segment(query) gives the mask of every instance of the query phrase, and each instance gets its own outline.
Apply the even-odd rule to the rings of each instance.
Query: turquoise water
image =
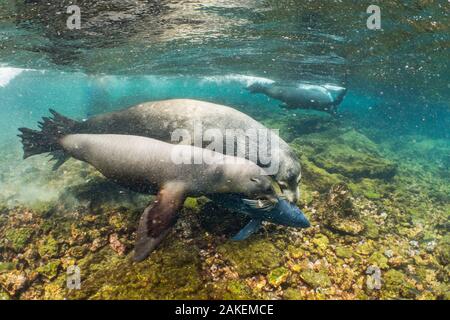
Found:
[[[47,159],[40,156],[24,161],[17,133],[19,127],[37,128],[37,122],[52,109],[78,120],[128,107],[142,102],[178,98],[188,98],[209,101],[233,107],[271,127],[280,129],[280,134],[298,154],[304,171],[302,200],[298,203],[318,228],[298,236],[279,232],[282,246],[276,249],[285,252],[290,240],[328,237],[325,252],[318,243],[303,247],[309,257],[288,258],[250,274],[243,273],[238,257],[229,258],[235,275],[223,274],[199,279],[200,283],[241,281],[259,298],[322,298],[313,291],[316,285],[302,275],[281,286],[284,291],[302,293],[285,297],[276,284],[265,284],[277,292],[272,296],[258,291],[255,278],[268,276],[276,266],[289,269],[290,277],[296,273],[288,265],[303,265],[328,257],[337,265],[342,265],[341,257],[333,259],[336,246],[356,246],[365,241],[373,242],[371,250],[384,253],[389,244],[365,234],[357,234],[353,240],[320,229],[330,219],[319,213],[332,184],[344,182],[350,186],[368,231],[366,218],[376,221],[387,211],[388,221],[379,231],[387,239],[394,237],[403,250],[420,250],[422,262],[405,254],[406,263],[397,265],[392,260],[382,272],[390,272],[390,278],[416,279],[414,290],[402,288],[399,280],[380,292],[364,288],[361,292],[333,279],[336,270],[328,269],[331,284],[321,284],[332,291],[324,291],[324,298],[364,298],[361,293],[370,298],[448,298],[448,239],[450,204],[450,36],[449,1],[401,1],[381,2],[382,30],[369,30],[366,26],[368,1],[214,1],[78,1],[82,11],[82,30],[66,30],[64,10],[69,1],[1,1],[0,9],[0,143],[2,147],[0,185],[0,205],[5,215],[19,220],[0,220],[0,232],[4,236],[10,225],[20,225],[21,210],[38,210],[44,204],[54,212],[67,214],[63,201],[75,206],[81,215],[91,213],[75,190],[100,178],[93,170],[71,161],[58,173],[53,173]],[[344,85],[348,92],[336,115],[297,109],[280,109],[280,102],[262,94],[251,94],[245,87],[260,82],[293,85],[301,83]],[[13,298],[42,298],[47,284],[64,276],[64,262],[54,277],[14,291],[0,281],[0,291]],[[0,243],[2,258],[27,274],[50,259],[46,256],[26,264],[16,256],[21,250],[8,251],[8,243]],[[362,164],[377,166],[384,161],[394,164],[398,170],[392,180],[354,174]],[[51,257],[52,261],[71,257],[71,243],[56,231],[49,231],[40,226],[34,236],[53,234],[60,241],[59,252]],[[101,185],[93,194],[114,193],[103,202],[115,206],[125,191]],[[192,297],[183,290],[172,297],[163,285],[155,289],[159,294],[148,298]],[[368,263],[354,262],[351,280],[357,284]],[[121,205],[142,209],[142,204],[132,195]],[[131,242],[132,229],[119,229],[122,243]],[[268,227],[267,245],[271,248],[277,233]],[[35,238],[30,238],[23,249],[33,249]],[[226,293],[235,299],[244,293],[237,290]],[[437,250],[426,251],[428,243],[437,243]],[[420,247],[404,249],[412,241],[416,241]],[[106,298],[125,298],[119,295],[103,293]],[[215,298],[214,294],[206,293],[199,298]],[[348,159],[338,150],[351,151]],[[115,283],[119,291],[127,284]],[[412,231],[422,228],[419,237]],[[93,297],[91,291],[80,298]],[[222,247],[222,254],[226,257],[229,252]],[[225,297],[218,288],[218,297]],[[180,288],[173,283],[175,293]]]
[[[127,2],[111,4],[104,9],[99,2],[81,1],[84,25],[80,31],[65,28],[64,2],[47,6],[38,2],[23,4],[19,1],[7,1],[1,4],[0,61],[1,66],[28,69],[15,77],[17,70],[2,70],[2,112],[11,113],[37,111],[33,120],[48,107],[61,105],[59,98],[63,96],[66,103],[60,107],[81,116],[118,108],[151,99],[190,97],[233,104],[253,104],[252,109],[265,109],[272,101],[265,103],[261,98],[248,95],[242,89],[256,77],[289,84],[306,83],[347,85],[351,89],[342,109],[361,114],[370,107],[389,117],[404,119],[402,127],[427,127],[420,132],[433,131],[437,124],[443,131],[448,124],[449,79],[448,64],[448,3],[444,1],[421,2],[415,1],[408,5],[397,2],[385,4],[382,17],[382,30],[368,30],[366,24],[368,3],[347,1],[336,3],[292,1],[229,1],[225,3],[213,1],[164,1],[141,3],[135,7]]]

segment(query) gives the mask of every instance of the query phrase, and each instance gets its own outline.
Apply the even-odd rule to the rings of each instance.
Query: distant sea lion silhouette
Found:
[[[331,113],[335,113],[338,105],[342,102],[347,92],[347,89],[339,86],[325,85],[300,84],[296,86],[290,86],[280,85],[276,83],[266,84],[268,83],[255,83],[246,88],[252,93],[262,93],[268,96],[281,101],[284,103],[282,107],[290,109],[294,109],[298,108],[303,109],[312,109]]]
[[[245,159],[228,156],[205,149],[184,145],[175,145],[149,138],[129,135],[75,134],[66,134],[58,124],[49,119],[44,124],[41,131],[32,130],[27,128],[20,128],[25,157],[43,153],[60,151],[77,159],[91,164],[106,177],[123,186],[139,192],[153,193],[157,192],[157,199],[143,211],[139,224],[135,249],[135,260],[140,261],[146,258],[160,243],[177,220],[177,211],[183,205],[185,197],[192,196],[226,194],[236,195],[251,207],[270,210],[278,201],[273,178],[262,174],[262,169],[254,163]],[[210,163],[194,164],[194,158],[200,156],[215,160]],[[191,161],[178,164],[174,163],[175,154]]]
[[[202,101],[187,99],[174,99],[172,100],[156,101],[143,103],[120,111],[108,113],[92,117],[82,122],[71,120],[53,111],[52,112],[65,131],[71,133],[120,134],[141,136],[148,137],[171,143],[172,133],[178,129],[185,129],[194,137],[194,123],[201,123],[204,130],[215,129],[220,131],[226,140],[228,130],[242,130],[255,129],[268,130],[265,126],[247,115],[230,107]],[[279,168],[277,173],[272,176],[278,182],[286,199],[295,203],[299,197],[299,184],[301,177],[301,170],[299,159],[286,142],[273,133],[271,139],[277,142],[278,148],[271,150],[272,155],[277,155],[279,160]],[[258,160],[256,164],[260,165],[259,153],[260,141],[250,138],[249,144],[252,149],[258,148]],[[209,141],[203,141],[203,148],[208,147]],[[64,158],[60,158],[57,166],[64,162]],[[237,145],[246,142],[242,140],[238,140]],[[246,159],[250,158],[246,153]]]

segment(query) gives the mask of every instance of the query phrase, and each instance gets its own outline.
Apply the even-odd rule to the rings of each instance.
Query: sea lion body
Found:
[[[148,138],[124,135],[107,135],[77,134],[63,137],[59,142],[67,153],[79,160],[87,162],[97,168],[103,175],[121,185],[136,191],[152,193],[167,187],[168,184],[176,184],[184,189],[184,195],[192,197],[206,195],[218,204],[250,216],[252,221],[233,237],[234,240],[244,240],[259,229],[263,221],[268,221],[278,224],[292,227],[305,228],[310,226],[309,221],[298,207],[286,201],[280,199],[266,208],[257,207],[258,201],[243,199],[242,194],[249,198],[274,197],[271,181],[267,176],[261,176],[262,170],[254,163],[245,159],[232,157],[204,149],[183,145],[175,145]],[[194,165],[195,158],[208,156],[215,161]],[[190,163],[170,165],[181,155],[184,159],[191,159]]]
[[[70,156],[93,165],[106,177],[123,186],[139,192],[157,193],[156,200],[144,210],[140,220],[135,248],[135,260],[140,261],[146,258],[166,236],[177,219],[177,213],[187,196],[209,195],[220,203],[251,216],[252,220],[234,239],[244,239],[257,230],[263,220],[295,227],[308,227],[309,223],[303,213],[295,206],[285,200],[278,198],[277,183],[257,164],[246,159],[222,154],[206,149],[193,146],[172,144],[150,138],[140,136],[109,134],[73,134],[82,124],[67,118],[52,110],[53,118],[44,117],[39,124],[41,131],[27,128],[19,128],[24,150],[24,158],[43,153],[50,153],[61,164]],[[138,119],[144,119],[141,112],[137,112]],[[103,124],[107,126],[107,118],[102,118]],[[131,113],[131,119],[137,113]],[[116,118],[113,113],[110,118]],[[118,130],[124,129],[118,125]],[[114,125],[114,121],[108,125]]]
[[[149,138],[137,136],[123,135],[76,134],[64,136],[60,140],[60,144],[66,153],[77,159],[91,164],[106,177],[125,187],[141,192],[154,193],[164,187],[166,183],[175,181],[185,184],[184,193],[188,196],[194,196],[225,193],[236,193],[245,195],[250,198],[262,195],[262,189],[253,191],[255,183],[252,179],[258,179],[260,183],[265,183],[264,189],[272,190],[271,181],[268,177],[261,176],[262,170],[254,163],[245,159],[238,159],[208,150],[186,145],[175,145]],[[214,159],[214,163],[207,163],[194,164],[194,158],[204,157],[209,156]],[[174,159],[191,159],[185,163],[174,163]]]
[[[268,130],[264,125],[241,112],[226,106],[201,101],[186,99],[167,100],[143,103],[120,111],[103,114],[88,119],[82,122],[77,122],[67,119],[66,130],[72,133],[101,134],[117,134],[143,136],[171,143],[178,143],[178,141],[172,141],[172,134],[177,130],[185,130],[192,135],[191,145],[197,142],[196,128],[200,125],[203,132],[211,129],[221,131],[225,141],[232,130]],[[270,138],[277,146],[271,149],[272,156],[276,156],[279,162],[277,170],[273,177],[279,183],[285,197],[290,201],[296,203],[299,197],[299,184],[301,176],[301,169],[298,158],[286,142],[274,133],[270,131]],[[248,143],[250,150],[258,150],[259,157],[260,143],[257,139],[251,138],[247,141],[238,140],[237,144]],[[200,139],[201,147],[206,148],[211,141]],[[244,158],[252,160],[247,153]],[[258,157],[256,163],[261,164]],[[237,156],[236,152],[230,155]],[[235,152],[240,148],[236,147]]]
[[[345,88],[331,85],[322,85],[300,84],[296,86],[289,86],[279,85],[275,83],[271,84],[265,84],[257,83],[246,88],[253,93],[262,93],[272,98],[282,101],[285,108],[293,109],[297,108],[306,109],[312,109],[320,111],[324,111],[330,113],[334,113],[336,108],[342,101],[347,91]]]
[[[263,174],[263,170],[254,163],[245,159],[228,156],[205,149],[184,145],[175,145],[145,137],[125,135],[66,134],[60,129],[60,118],[56,117],[52,119],[46,119],[42,126],[42,132],[26,128],[20,128],[25,157],[48,152],[55,154],[63,152],[65,157],[70,156],[93,165],[106,177],[121,185],[140,192],[157,193],[156,200],[144,210],[139,223],[135,248],[135,260],[140,261],[146,258],[159,244],[163,240],[177,220],[177,212],[182,206],[186,197],[191,196],[226,194],[236,195],[251,207],[271,210],[278,201],[273,179]],[[200,156],[209,162],[196,163],[195,159]]]

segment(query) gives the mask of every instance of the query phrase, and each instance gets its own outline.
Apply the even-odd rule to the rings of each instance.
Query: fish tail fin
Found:
[[[47,117],[43,117],[42,121],[39,122],[40,131],[27,128],[19,128],[20,133],[18,136],[21,138],[24,152],[23,158],[25,159],[34,155],[45,153],[50,153],[54,157],[50,160],[58,160],[54,168],[55,170],[64,163],[68,158],[63,152],[59,142],[60,138],[68,134],[75,133],[76,126],[78,122],[65,117],[55,111],[50,109],[52,116],[51,118]]]

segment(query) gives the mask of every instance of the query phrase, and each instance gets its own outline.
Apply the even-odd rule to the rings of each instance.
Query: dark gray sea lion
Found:
[[[54,117],[64,126],[65,132],[74,133],[119,134],[134,135],[148,137],[172,143],[172,133],[176,130],[184,129],[195,137],[195,125],[200,123],[205,131],[212,129],[218,129],[226,140],[229,130],[246,130],[250,129],[261,130],[268,130],[265,126],[241,112],[226,106],[201,101],[186,99],[176,99],[172,100],[158,101],[143,103],[124,110],[96,116],[81,122],[75,121],[53,112]],[[290,201],[295,203],[299,197],[299,191],[298,187],[301,176],[301,169],[298,158],[286,142],[273,133],[271,139],[276,142],[277,147],[271,150],[271,154],[279,159],[279,168],[273,176],[280,186],[285,197]],[[250,136],[249,146],[253,149],[257,148],[259,156],[260,142]],[[207,147],[210,141],[202,140],[203,148]],[[261,165],[260,158],[258,157],[256,164]],[[237,144],[244,143],[240,139]],[[246,158],[252,160],[247,153]]]
[[[285,86],[274,83],[270,84],[260,83],[251,84],[247,89],[253,93],[262,93],[268,96],[281,101],[284,103],[281,107],[292,109],[300,108],[303,109],[311,109],[328,112],[329,113],[335,113],[338,105],[342,102],[347,90],[346,88],[329,85],[322,85],[300,84],[296,86]]]
[[[157,193],[157,197],[153,204],[146,208],[140,220],[135,249],[135,260],[140,261],[146,258],[164,238],[176,221],[178,209],[182,206],[185,198],[191,196],[226,194],[233,194],[246,201],[249,205],[263,209],[273,207],[278,201],[273,178],[262,174],[262,169],[254,163],[245,159],[228,156],[205,149],[184,145],[175,145],[149,138],[129,135],[75,134],[66,134],[58,124],[47,120],[41,132],[25,128],[20,128],[25,157],[48,152],[63,152],[67,155],[91,164],[106,177],[123,186],[139,192]],[[195,163],[194,159],[199,157],[203,159],[209,158],[210,163]],[[184,159],[189,161],[180,162],[176,159]]]

